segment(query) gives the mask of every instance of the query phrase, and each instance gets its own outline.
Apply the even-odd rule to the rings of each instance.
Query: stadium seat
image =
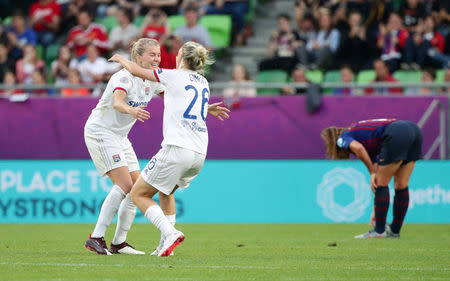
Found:
[[[256,77],[255,82],[259,83],[280,82],[286,82],[288,77],[288,75],[285,71],[279,70],[269,70],[265,71],[259,71]],[[257,91],[258,95],[279,95],[281,91],[280,89],[274,88],[268,88],[264,89],[258,89]]]
[[[445,71],[444,69],[440,69],[436,71],[436,78],[435,82],[442,82],[444,81],[444,77]]]
[[[249,0],[249,7],[248,12],[245,16],[245,20],[247,23],[251,23],[253,21],[255,13],[256,3],[257,0]]]
[[[375,72],[372,70],[363,70],[359,72],[357,76],[357,83],[363,84],[365,83],[369,83],[375,80],[376,76]]]
[[[44,47],[42,45],[38,44],[35,46],[38,57],[38,58],[43,59],[44,59]]]
[[[47,47],[45,51],[45,57],[46,65],[50,65],[58,56],[59,48],[62,46],[59,44],[52,44],[48,46]]]
[[[173,31],[177,28],[186,24],[186,23],[185,19],[183,15],[173,15],[168,17],[169,24],[171,31]]]
[[[395,72],[394,71],[393,77],[401,82],[411,83],[413,82],[417,83],[421,81],[422,72],[420,71],[409,71],[399,70]]]
[[[97,23],[101,24],[107,29],[107,33],[109,34],[111,30],[115,27],[119,25],[119,24],[116,17],[110,16],[112,17],[97,18],[96,21]]]
[[[230,46],[231,34],[231,27],[232,25],[231,16],[227,15],[205,15],[200,19],[199,24],[207,28],[210,34],[213,47],[216,48],[224,48]]]
[[[10,16],[6,17],[2,20],[3,27],[4,26],[6,26],[11,24],[12,17]]]
[[[305,75],[308,80],[314,83],[321,83],[323,80],[323,75],[322,71],[318,70],[308,70]]]
[[[134,25],[138,27],[140,27],[142,24],[145,18],[145,16],[138,16],[140,17],[136,17],[133,22]]]
[[[340,71],[338,70],[334,70],[336,71],[330,71],[326,72],[325,76],[324,77],[324,82],[330,83],[334,83],[341,82]]]

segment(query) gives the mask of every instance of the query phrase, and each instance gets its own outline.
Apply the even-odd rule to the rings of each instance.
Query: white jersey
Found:
[[[114,91],[117,89],[123,90],[127,93],[125,101],[130,106],[135,107],[148,104],[154,95],[159,95],[164,93],[164,86],[159,83],[146,80],[133,76],[125,69],[122,69],[114,74],[109,81],[105,90],[100,100],[97,105],[93,110],[86,124],[85,129],[88,132],[95,132],[98,127],[104,128],[120,136],[127,136],[132,127],[137,120],[129,114],[121,113],[113,108],[114,96]]]
[[[206,123],[208,104],[210,94],[208,81],[201,75],[193,71],[182,69],[160,69],[154,70],[155,78],[165,86],[166,90],[164,97],[164,104],[163,135],[164,139],[161,146],[173,145],[192,150],[199,153],[206,155],[208,143],[208,133]]]

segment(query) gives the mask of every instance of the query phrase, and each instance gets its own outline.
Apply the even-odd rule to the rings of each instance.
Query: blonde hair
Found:
[[[149,38],[141,38],[133,44],[131,52],[131,60],[134,62],[136,62],[136,55],[143,55],[143,54],[149,46],[160,46],[159,42],[157,40]]]
[[[202,74],[204,73],[204,69],[206,65],[210,65],[214,63],[214,59],[210,58],[208,50],[204,46],[200,44],[195,42],[190,41],[183,44],[181,48],[182,48],[182,60],[186,63],[186,67],[187,67],[191,70],[198,72]]]
[[[337,139],[342,135],[344,131],[348,130],[348,128],[344,128],[336,127],[332,126],[325,129],[321,132],[321,136],[325,143],[327,156],[332,159],[348,159],[350,155],[349,156],[349,152],[337,146]]]

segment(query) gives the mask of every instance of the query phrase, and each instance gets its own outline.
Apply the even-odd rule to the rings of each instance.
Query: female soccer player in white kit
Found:
[[[106,174],[110,178],[114,185],[103,203],[95,229],[86,242],[85,247],[99,254],[109,254],[104,238],[106,230],[119,208],[118,219],[115,235],[110,248],[112,253],[146,254],[136,250],[126,242],[126,236],[136,215],[136,208],[128,194],[140,174],[140,170],[137,158],[132,146],[127,136],[137,119],[143,122],[149,118],[150,114],[144,109],[150,101],[154,94],[160,94],[164,92],[164,88],[160,84],[134,77],[127,70],[123,69],[112,75],[98,104],[91,114],[85,126],[85,141],[93,162],[102,176]],[[141,39],[134,44],[131,54],[132,59],[142,67],[150,69],[156,69],[161,61],[159,44],[156,40],[148,39]]]
[[[145,69],[119,55],[115,55],[109,60],[121,63],[131,74],[148,80],[160,82],[166,87],[164,102],[163,137],[162,148],[148,163],[133,187],[131,193],[132,200],[140,210],[144,213],[146,218],[160,230],[164,239],[157,256],[169,256],[175,247],[179,245],[184,239],[184,234],[176,229],[165,216],[162,210],[152,198],[156,193],[160,192],[160,197],[170,196],[178,187],[188,187],[190,182],[195,178],[202,168],[206,156],[208,141],[208,132],[206,124],[206,115],[208,111],[208,103],[210,94],[208,81],[200,74],[206,65],[211,63],[208,58],[208,51],[200,44],[193,42],[187,42],[180,49],[177,56],[177,69],[171,70],[165,69],[151,70]],[[226,111],[216,114],[226,118]]]

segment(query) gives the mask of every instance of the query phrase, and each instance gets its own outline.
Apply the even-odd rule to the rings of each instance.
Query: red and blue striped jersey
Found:
[[[367,151],[373,162],[377,161],[376,160],[376,156],[380,153],[382,141],[382,137],[386,126],[397,120],[397,119],[371,119],[357,122],[356,124],[342,134],[342,136],[338,138],[337,143],[338,147],[342,148],[349,151],[349,146],[352,141],[355,140],[362,144]]]

